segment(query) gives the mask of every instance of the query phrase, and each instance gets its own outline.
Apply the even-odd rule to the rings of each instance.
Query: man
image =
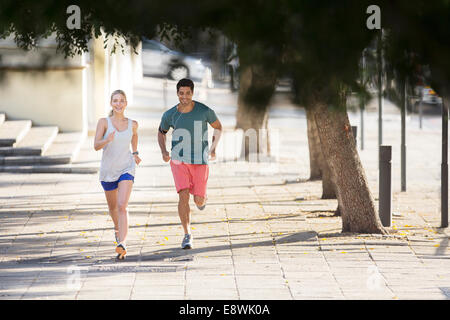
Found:
[[[194,246],[190,226],[190,209],[189,204],[190,194],[194,195],[194,202],[201,211],[206,207],[206,190],[209,171],[208,158],[215,159],[215,150],[221,134],[222,126],[214,111],[202,103],[192,100],[194,89],[194,83],[189,79],[181,79],[177,84],[177,95],[180,103],[166,111],[162,117],[158,134],[158,141],[161,151],[163,160],[170,163],[171,168],[177,192],[179,195],[178,212],[185,235],[181,245],[183,249],[190,249]],[[166,149],[166,134],[173,127],[171,155]],[[214,130],[211,149],[208,148],[208,123],[212,126]]]

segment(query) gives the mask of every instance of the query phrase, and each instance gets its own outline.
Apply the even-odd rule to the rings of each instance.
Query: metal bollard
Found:
[[[422,129],[422,116],[423,112],[422,107],[422,100],[420,100],[419,105],[419,128]]]
[[[360,146],[361,150],[364,150],[364,112],[366,112],[362,109],[360,113],[361,113],[360,120],[361,133],[360,134]]]
[[[381,222],[384,227],[390,227],[392,219],[391,205],[392,201],[392,173],[391,169],[392,153],[392,146],[385,145],[380,146],[379,162],[380,160],[379,167],[379,215]]]
[[[357,145],[357,126],[351,126],[352,130],[352,133],[354,137],[356,147]]]

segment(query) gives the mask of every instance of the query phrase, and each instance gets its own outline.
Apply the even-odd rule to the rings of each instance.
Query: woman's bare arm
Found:
[[[114,139],[114,137],[115,131],[111,133],[104,139],[102,139],[107,129],[107,125],[106,120],[105,118],[102,118],[98,121],[95,136],[94,144],[94,148],[96,151],[100,150],[110,142]]]

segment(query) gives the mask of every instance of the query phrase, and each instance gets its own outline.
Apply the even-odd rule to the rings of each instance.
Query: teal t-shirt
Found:
[[[160,125],[162,130],[167,131],[173,127],[172,138],[171,159],[193,164],[208,164],[208,154],[209,150],[208,141],[208,125],[216,121],[217,117],[214,111],[200,102],[194,101],[194,107],[190,112],[182,113],[177,110],[177,105],[168,110],[163,114]]]

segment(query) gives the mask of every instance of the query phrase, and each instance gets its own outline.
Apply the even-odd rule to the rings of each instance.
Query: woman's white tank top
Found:
[[[128,126],[126,130],[122,131],[117,131],[113,125],[110,117],[107,117],[108,126],[103,138],[104,140],[111,132],[116,131],[113,141],[107,144],[103,149],[102,158],[100,168],[100,181],[110,182],[117,181],[122,174],[127,173],[135,176],[135,163],[130,148],[131,141],[133,133],[132,130],[132,120],[128,118]]]

